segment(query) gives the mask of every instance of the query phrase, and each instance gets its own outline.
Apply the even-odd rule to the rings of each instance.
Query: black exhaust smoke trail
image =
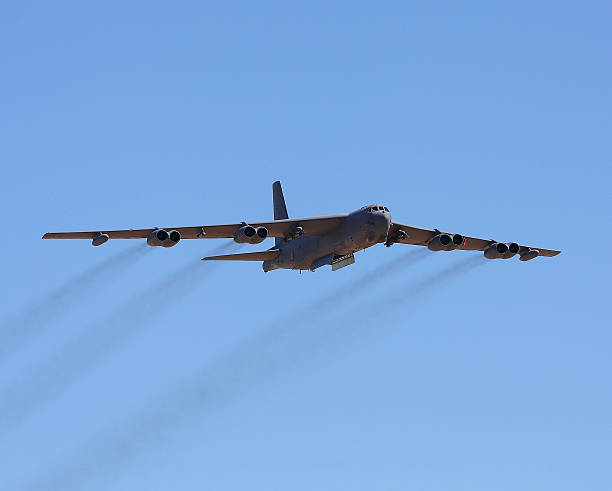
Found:
[[[160,435],[183,423],[182,419],[199,415],[203,409],[211,409],[263,379],[295,364],[297,358],[304,358],[312,354],[312,348],[326,341],[329,336],[328,329],[313,321],[323,315],[327,316],[356,294],[380,285],[380,280],[398,273],[403,269],[430,256],[429,251],[421,248],[403,254],[362,275],[325,294],[292,313],[272,322],[259,334],[243,343],[235,350],[203,370],[195,377],[159,400],[155,411],[141,415],[129,422],[117,437],[109,439],[108,435],[117,433],[114,428],[94,440],[90,451],[79,452],[78,456],[69,460],[73,465],[50,479],[46,479],[23,489],[83,489],[85,476],[89,480],[98,475],[101,481],[106,475],[108,470],[122,464],[140,450],[147,448],[158,440]]]
[[[464,258],[440,270],[431,273],[417,280],[408,281],[385,292],[371,302],[352,312],[340,319],[334,325],[335,329],[327,330],[325,334],[328,338],[323,342],[318,342],[312,334],[307,340],[313,341],[312,351],[322,351],[333,352],[345,347],[348,341],[353,341],[357,339],[357,335],[367,331],[372,321],[377,320],[376,325],[384,327],[385,332],[391,330],[405,327],[405,322],[416,308],[422,307],[429,294],[443,292],[447,296],[448,288],[454,286],[463,277],[475,269],[484,265],[488,260],[479,255]]]
[[[23,308],[23,312],[12,318],[3,321],[0,327],[0,362],[5,360],[8,355],[16,350],[34,336],[50,326],[52,322],[61,317],[69,307],[89,294],[93,289],[141,258],[149,248],[139,244],[121,251],[69,279],[40,299]]]
[[[371,270],[330,292],[321,296],[301,309],[300,310],[302,318],[306,318],[319,315],[322,313],[330,313],[331,308],[337,309],[354,296],[366,291],[372,287],[379,286],[380,281],[388,277],[396,275],[402,271],[405,267],[413,265],[429,257],[431,253],[426,249],[419,248],[408,251],[402,254],[398,257],[390,260]],[[290,317],[294,318],[296,314],[291,314]]]
[[[403,323],[388,319],[401,310],[401,318],[408,318],[411,312],[427,294],[444,290],[453,285],[466,274],[487,262],[480,256],[472,256],[458,260],[453,264],[418,279],[413,279],[385,291],[370,303],[366,303],[346,313],[342,313],[336,320],[323,325],[316,321],[322,316],[315,313],[284,325],[276,323],[251,339],[245,342],[242,349],[228,356],[213,373],[222,373],[223,389],[228,386],[245,387],[258,380],[262,380],[264,375],[282,373],[304,361],[312,362],[313,357],[325,355],[327,360],[334,352],[345,348],[347,343],[356,341],[359,334],[371,332],[372,321],[376,320],[376,326],[388,330],[387,325],[403,327]],[[326,317],[335,312],[327,302],[333,302],[333,295],[317,305],[326,305],[321,311]],[[428,250],[415,252],[423,254],[413,256],[417,261],[429,256]],[[231,379],[231,384],[224,384]],[[353,291],[359,288],[356,284]],[[204,370],[202,378],[207,374]],[[197,387],[195,382],[191,387]]]
[[[338,341],[346,341],[368,326],[352,322],[356,319],[367,320],[393,311],[388,308],[394,300],[413,308],[415,303],[423,294],[442,289],[485,262],[481,257],[469,257],[417,281],[408,282],[391,297],[384,295],[377,301],[332,326],[288,317],[287,323],[275,322],[255,337],[245,342],[238,348],[205,368],[196,376],[152,405],[159,409],[138,416],[126,424],[121,433],[113,429],[104,433],[92,443],[92,448],[81,452],[59,473],[28,486],[23,489],[81,489],[85,487],[100,486],[112,474],[116,475],[118,466],[125,465],[140,451],[144,451],[168,438],[172,430],[185,425],[188,419],[194,420],[206,410],[213,410],[236,397],[257,389],[258,385],[269,378],[292,369],[298,364],[323,351],[329,354],[330,348],[338,348]],[[109,440],[108,433],[117,435]]]
[[[204,263],[198,259],[185,264],[168,276],[160,278],[156,284],[130,300],[111,313],[83,330],[80,335],[67,345],[58,353],[44,362],[10,389],[4,392],[0,398],[0,434],[14,429],[25,420],[29,413],[46,401],[57,396],[87,372],[127,338],[146,325],[175,301],[187,293],[202,279],[214,270],[214,265]],[[236,248],[241,246],[233,242],[214,249],[213,253]]]
[[[357,314],[360,320],[367,320],[373,317],[379,317],[384,314],[389,314],[393,311],[399,309],[408,302],[415,300],[428,293],[445,287],[456,282],[460,277],[478,267],[486,264],[487,260],[479,255],[464,258],[449,266],[441,270],[428,275],[416,282],[413,281],[407,282],[387,292]]]

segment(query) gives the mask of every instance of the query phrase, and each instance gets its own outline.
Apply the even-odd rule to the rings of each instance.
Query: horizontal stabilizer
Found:
[[[263,261],[275,259],[281,252],[277,249],[267,250],[267,251],[258,252],[242,253],[205,257],[201,260],[213,260],[256,261]]]

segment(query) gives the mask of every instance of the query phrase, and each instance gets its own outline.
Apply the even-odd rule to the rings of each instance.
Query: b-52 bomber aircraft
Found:
[[[455,233],[443,232],[437,229],[424,229],[394,221],[388,208],[380,204],[368,205],[350,213],[289,219],[281,185],[279,181],[273,183],[273,198],[274,220],[265,222],[212,225],[105,231],[46,233],[42,239],[90,239],[95,247],[111,239],[146,239],[148,246],[171,247],[183,239],[233,238],[236,243],[257,244],[269,237],[275,237],[275,246],[265,251],[240,253],[206,257],[202,260],[261,261],[264,272],[278,269],[313,270],[330,264],[334,271],[354,263],[354,253],[380,243],[388,247],[396,243],[424,246],[433,251],[471,250],[483,252],[486,259],[508,259],[518,254],[520,261],[528,261],[540,256],[550,257],[558,255],[560,251],[539,248],[487,239],[475,238]]]

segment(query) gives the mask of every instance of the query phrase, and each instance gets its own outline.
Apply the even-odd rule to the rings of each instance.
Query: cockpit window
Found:
[[[389,212],[388,208],[387,207],[383,207],[384,209],[384,211]]]

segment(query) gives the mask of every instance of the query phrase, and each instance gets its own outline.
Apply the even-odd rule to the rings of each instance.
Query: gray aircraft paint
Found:
[[[301,236],[287,242],[281,240],[276,247],[281,252],[277,258],[263,262],[263,270],[267,272],[276,269],[289,269],[308,270],[315,261],[331,254],[335,256],[342,256],[360,251],[379,243],[385,243],[391,222],[391,214],[386,211],[370,211],[373,207],[384,208],[380,205],[373,205],[364,207],[349,214],[340,227],[330,233],[319,236]]]
[[[341,226],[333,232],[320,236],[297,237],[289,242],[279,237],[275,238],[275,247],[280,253],[276,258],[264,261],[261,268],[266,272],[276,269],[316,269],[321,266],[331,264],[335,256],[342,256],[362,250],[375,244],[386,240],[391,221],[389,212],[370,212],[371,207],[365,207],[348,215]],[[280,180],[273,184],[273,210],[274,220],[283,220],[289,218]]]

